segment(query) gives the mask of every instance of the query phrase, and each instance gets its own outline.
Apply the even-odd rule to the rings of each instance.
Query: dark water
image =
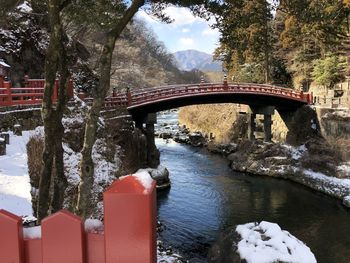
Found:
[[[157,145],[161,153],[161,163],[168,168],[170,172],[172,185],[171,189],[158,195],[158,212],[160,220],[166,227],[159,237],[164,243],[171,246],[191,262],[206,262],[207,251],[220,232],[231,226],[244,223],[263,220],[278,223],[282,229],[286,230],[307,244],[316,256],[318,262],[350,263],[350,210],[343,207],[339,201],[308,189],[292,182],[271,178],[247,175],[234,172],[229,168],[226,160],[220,156],[209,154],[206,150],[157,139]]]

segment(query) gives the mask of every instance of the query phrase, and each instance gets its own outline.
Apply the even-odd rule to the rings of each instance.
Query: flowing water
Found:
[[[155,139],[161,154],[161,164],[167,167],[170,172],[172,186],[169,190],[158,194],[158,213],[160,221],[165,225],[165,230],[160,233],[160,239],[168,246],[172,247],[191,262],[206,262],[206,257],[208,250],[218,236],[220,232],[237,224],[263,220],[278,223],[282,229],[286,230],[307,244],[316,256],[318,262],[331,263],[350,263],[350,210],[342,206],[340,201],[321,194],[295,183],[280,179],[248,175],[232,171],[228,166],[228,160],[218,155],[209,154],[206,150],[159,139]],[[176,114],[164,115],[157,120],[171,122],[176,121]]]

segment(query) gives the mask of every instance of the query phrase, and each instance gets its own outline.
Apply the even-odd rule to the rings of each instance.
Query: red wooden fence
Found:
[[[26,75],[24,79],[25,87],[18,88],[12,87],[11,82],[6,80],[0,75],[0,107],[5,106],[30,105],[41,104],[43,98],[43,94],[45,82],[45,80],[41,79],[30,79]],[[53,102],[57,102],[58,94],[59,81],[57,79],[55,82],[54,90],[52,98]],[[74,82],[70,81],[68,86],[67,93],[68,97],[71,98],[73,97],[73,83]]]
[[[155,263],[157,258],[156,249],[156,193],[154,180],[150,189],[146,190],[141,182],[135,176],[128,176],[123,179],[115,181],[104,194],[104,231],[100,233],[93,233],[85,232],[82,219],[64,209],[44,219],[41,226],[41,238],[31,239],[23,238],[22,219],[4,210],[0,210],[0,263],[7,263],[117,263]]]

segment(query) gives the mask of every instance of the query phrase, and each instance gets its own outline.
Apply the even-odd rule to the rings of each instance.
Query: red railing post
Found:
[[[147,190],[139,180],[134,176],[128,176],[123,179],[115,181],[104,194],[104,215],[106,263],[155,263],[157,258],[156,247],[156,192],[155,181],[153,181],[151,187]]]
[[[223,83],[224,91],[227,91],[228,89],[227,75],[225,73]]]
[[[6,92],[8,96],[8,106],[12,106],[12,95],[11,86],[11,82],[9,81],[5,81],[4,83],[4,87],[6,90]]]
[[[26,75],[24,77],[24,85],[25,87],[29,87],[29,77],[30,76]]]
[[[129,88],[127,88],[127,105],[130,106],[132,105],[132,96]]]
[[[65,210],[62,210],[46,218],[42,222],[42,253],[43,263],[84,263],[84,257],[85,253],[84,248],[84,243],[83,224],[81,218]]]
[[[25,263],[42,263],[42,243],[40,238],[30,239],[28,239],[24,238],[24,249]]]
[[[0,262],[19,263],[24,263],[24,256],[23,235],[22,222],[21,218],[11,213],[4,210],[0,210]]]

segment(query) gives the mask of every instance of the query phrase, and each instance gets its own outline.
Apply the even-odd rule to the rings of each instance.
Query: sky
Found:
[[[193,16],[193,15],[189,9],[170,6],[165,9],[165,13],[175,21],[170,24],[163,23],[150,16],[143,10],[137,13],[137,17],[145,21],[153,29],[159,40],[163,42],[167,48],[171,53],[182,50],[193,49],[205,52],[211,54],[213,53],[218,44],[219,36],[218,30],[210,28],[210,24],[212,24],[213,20],[208,22],[201,18]]]

